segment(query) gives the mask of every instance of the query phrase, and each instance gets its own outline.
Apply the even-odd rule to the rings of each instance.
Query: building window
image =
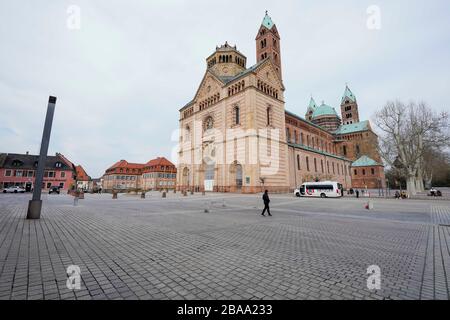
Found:
[[[47,184],[47,188],[48,190],[51,186],[51,183],[49,181]]]
[[[373,168],[371,168],[371,174],[374,175],[375,175],[375,169]]]
[[[300,161],[300,155],[297,155],[297,166],[298,170],[301,170]]]
[[[335,174],[335,164],[336,163],[332,162],[332,166],[333,174]]]
[[[11,175],[11,172],[13,171],[10,170],[6,170],[5,172],[5,176],[8,177],[12,176]]]
[[[58,162],[56,162],[55,167],[57,168],[61,168],[62,167],[62,163]]]
[[[317,161],[315,157],[314,159],[314,164],[315,172],[317,172]]]
[[[64,188],[64,183],[60,183],[59,186],[60,188]]]
[[[16,170],[15,176],[18,177],[22,177],[23,173],[23,171],[21,170]]]
[[[324,173],[324,167],[323,160],[321,160],[321,172]]]
[[[359,145],[356,145],[356,152],[358,156],[360,153],[360,149]]]
[[[269,107],[267,107],[266,112],[266,120],[267,126],[270,126],[271,124],[271,108]]]
[[[364,175],[366,175],[366,172],[364,168],[362,171],[363,176]]]
[[[309,164],[309,157],[306,157],[306,161],[307,171],[310,171]]]
[[[343,155],[346,156],[347,154],[347,147],[345,146],[343,146]]]
[[[236,125],[240,124],[240,109],[237,105],[234,109],[234,117],[235,123]]]
[[[358,169],[354,169],[354,175],[358,175],[357,170]]]
[[[290,131],[289,128],[286,128],[286,138],[288,143],[292,142],[291,141]]]
[[[14,167],[18,167],[22,165],[22,162],[19,160],[15,160],[12,162],[12,166]]]
[[[65,172],[63,172],[65,171],[61,172],[60,176],[62,177],[60,178],[65,178]]]

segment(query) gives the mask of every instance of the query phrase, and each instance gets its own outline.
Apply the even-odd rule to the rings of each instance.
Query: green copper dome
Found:
[[[323,103],[322,104],[322,105],[318,107],[316,107],[312,116],[312,118],[315,118],[321,116],[325,116],[329,115],[330,116],[338,116],[335,109],[332,107]]]

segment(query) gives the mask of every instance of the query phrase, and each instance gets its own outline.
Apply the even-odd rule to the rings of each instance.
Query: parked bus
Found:
[[[320,197],[322,198],[333,197],[335,198],[343,196],[343,187],[340,183],[333,181],[326,181],[324,182],[311,182],[303,183],[299,188],[294,191],[294,195],[298,197]]]

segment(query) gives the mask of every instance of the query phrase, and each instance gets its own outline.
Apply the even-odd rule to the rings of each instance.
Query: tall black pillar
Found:
[[[56,102],[57,98],[51,95],[49,98],[42,139],[39,157],[33,194],[32,200],[29,201],[29,203],[27,215],[27,219],[39,219],[41,213],[42,203],[41,196],[43,179],[47,155],[49,144],[52,125]]]

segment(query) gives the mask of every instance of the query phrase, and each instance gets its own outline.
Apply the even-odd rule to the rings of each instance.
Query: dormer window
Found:
[[[23,162],[19,160],[13,160],[12,165],[14,167],[19,167],[23,165]]]
[[[62,163],[60,162],[56,162],[55,165],[56,168],[61,168],[62,167]]]

